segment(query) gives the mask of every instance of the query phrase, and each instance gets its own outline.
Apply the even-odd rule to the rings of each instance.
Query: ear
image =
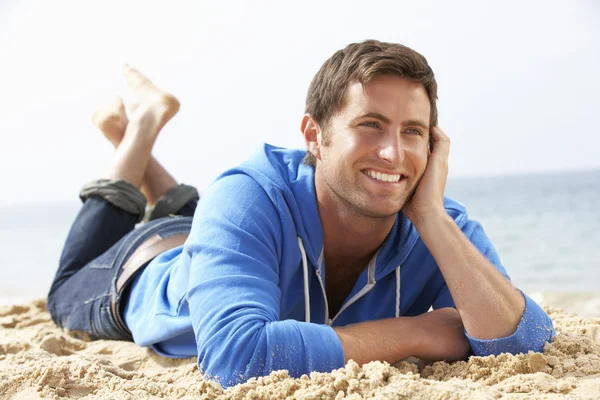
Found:
[[[304,138],[306,147],[308,151],[312,153],[317,159],[320,159],[320,154],[321,130],[319,126],[310,114],[305,114],[302,119],[301,126],[300,128]]]

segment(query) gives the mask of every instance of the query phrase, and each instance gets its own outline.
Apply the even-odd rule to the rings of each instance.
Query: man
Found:
[[[49,310],[58,324],[72,330],[82,330],[96,338],[129,339],[169,357],[197,356],[200,370],[226,386],[279,369],[287,369],[292,376],[340,368],[351,358],[360,364],[375,360],[396,362],[412,355],[423,360],[458,360],[473,355],[541,351],[554,332],[550,319],[532,300],[511,284],[496,252],[480,225],[469,218],[463,205],[443,196],[448,169],[449,139],[437,125],[437,86],[431,69],[423,56],[402,45],[369,41],[349,45],[325,62],[311,84],[301,128],[308,151],[290,150],[265,145],[239,166],[225,172],[206,190],[189,225],[197,197],[192,187],[178,185],[150,154],[159,129],[177,112],[179,104],[134,70],[125,70],[134,100],[128,104],[128,123],[123,109],[96,117],[96,123],[117,147],[117,156],[104,180],[92,182],[80,194],[85,203],[70,233],[49,298]],[[143,216],[144,202],[139,187],[155,205],[148,224],[132,229]]]

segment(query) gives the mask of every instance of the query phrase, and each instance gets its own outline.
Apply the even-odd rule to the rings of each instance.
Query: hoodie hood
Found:
[[[318,209],[314,179],[314,168],[301,162],[306,154],[306,150],[291,150],[265,144],[251,155],[249,159],[238,167],[227,173],[235,173],[242,172],[257,180],[268,192],[270,187],[280,191],[294,219],[297,235],[302,239],[308,260],[313,267],[318,267],[320,257],[323,251],[323,231]],[[414,225],[399,211],[391,231],[378,252],[374,279],[378,279],[394,271],[399,265],[403,264],[419,237]],[[463,205],[451,199],[445,197],[445,208],[460,226],[461,220],[466,220],[466,210]]]

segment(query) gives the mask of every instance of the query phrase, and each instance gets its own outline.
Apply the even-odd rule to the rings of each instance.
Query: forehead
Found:
[[[345,104],[340,113],[350,118],[356,115],[372,112],[380,113],[392,121],[399,121],[413,119],[420,119],[429,124],[430,110],[430,102],[423,84],[411,81],[407,79],[394,76],[380,76],[373,79],[365,86],[358,82],[351,83],[348,88]]]

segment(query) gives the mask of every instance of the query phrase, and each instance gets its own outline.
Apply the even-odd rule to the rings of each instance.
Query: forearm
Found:
[[[334,328],[340,339],[344,353],[345,363],[351,359],[361,364],[376,360],[394,363],[411,356],[424,360],[457,360],[464,359],[470,351],[470,345],[464,333],[464,328],[459,313],[453,308],[445,308],[425,313],[415,317],[402,317],[359,323],[343,327]]]
[[[352,359],[360,365],[373,361],[386,361],[392,364],[411,356],[417,357],[418,337],[416,318],[412,317],[400,317],[396,318],[365,322],[342,327],[333,328],[340,338],[346,363]]]
[[[417,228],[421,238],[434,257],[443,275],[466,330],[470,336],[480,339],[492,339],[504,337],[512,334],[516,329],[524,312],[525,304],[523,296],[480,252],[469,240],[452,219],[445,212],[442,216],[429,218],[423,221]]]

